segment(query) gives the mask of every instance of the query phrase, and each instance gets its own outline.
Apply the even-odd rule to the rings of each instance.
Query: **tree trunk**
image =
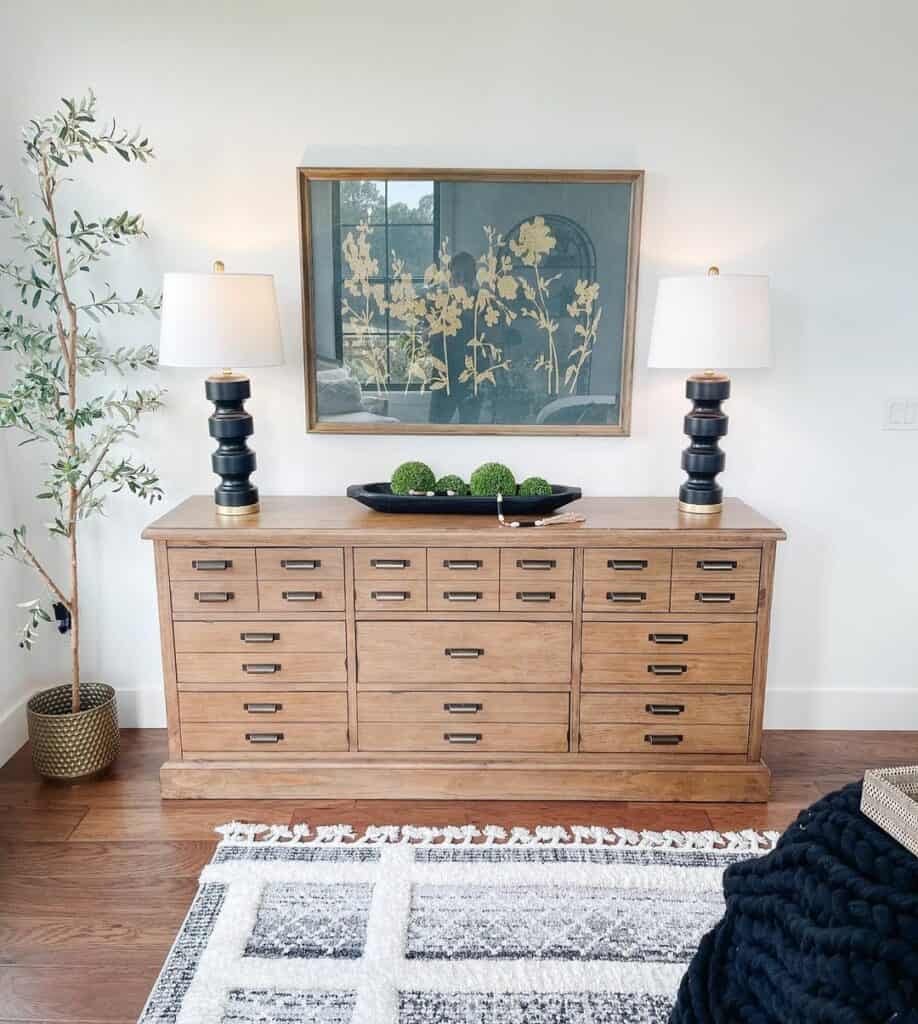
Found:
[[[71,564],[70,569],[71,580],[70,593],[72,683],[72,711],[75,715],[80,709],[80,662],[79,639],[80,630],[79,611],[79,595],[76,516],[76,494],[72,488],[71,495],[70,555]]]

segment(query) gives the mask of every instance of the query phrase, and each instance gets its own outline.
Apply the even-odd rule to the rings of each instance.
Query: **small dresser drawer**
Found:
[[[418,682],[447,686],[453,683],[554,683],[568,688],[570,682],[571,656],[571,624],[562,622],[427,621],[422,622],[362,621],[357,626],[358,675],[361,682],[405,683]]]
[[[719,579],[740,580],[759,582],[761,554],[760,549],[718,549],[677,549],[674,554],[673,569],[673,578],[704,581],[704,586],[715,590],[720,588]]]
[[[500,607],[499,595],[500,585],[497,579],[480,579],[472,573],[461,575],[457,571],[455,579],[429,579],[428,584],[428,607],[430,611],[473,611],[496,612]]]
[[[750,710],[750,699],[749,695],[731,694],[668,692],[649,694],[628,692],[599,694],[584,694],[581,705],[581,721],[585,724],[605,723],[614,724],[650,723],[668,729],[670,725],[695,724],[737,725],[748,726]]]
[[[346,723],[290,723],[248,722],[242,723],[211,724],[183,723],[181,729],[184,757],[191,758],[209,753],[226,752],[244,752],[267,758],[288,752],[335,752],[348,750]]]
[[[584,612],[633,612],[637,611],[660,612],[668,612],[670,605],[670,580],[642,580],[638,578],[626,578],[623,573],[622,578],[603,581],[584,581]]]
[[[457,581],[461,584],[468,579],[497,580],[499,575],[499,550],[486,548],[432,548],[427,551],[427,574],[429,580],[443,580],[452,583]]]
[[[245,682],[255,686],[275,686],[288,682],[345,682],[347,677],[344,653],[273,654],[269,651],[253,651],[240,654],[186,653],[176,655],[177,682],[182,683],[212,683]]]
[[[425,579],[427,574],[427,551],[423,548],[381,547],[383,548],[355,548],[355,578],[377,581],[390,581],[397,578],[410,579]]]
[[[615,581],[616,588],[621,581],[648,579],[669,579],[671,570],[672,550],[668,548],[600,548],[584,550],[584,579],[589,580]]]
[[[532,752],[559,753],[568,751],[568,724],[494,724],[469,722],[446,725],[419,723],[410,723],[394,728],[388,723],[361,723],[358,728],[359,741],[358,746],[360,751],[471,752]]]
[[[710,613],[723,612],[756,612],[760,593],[758,583],[717,579],[709,579],[702,581],[689,581],[674,579],[672,583],[671,600],[671,611],[676,612]]]
[[[500,610],[522,612],[570,612],[572,605],[572,583],[563,581],[553,582],[549,580],[543,582],[538,579],[519,578],[502,581],[500,588]]]
[[[255,580],[203,579],[199,581],[175,582],[171,584],[172,608],[174,612],[211,612],[216,610],[238,612],[255,612],[259,610],[258,584]]]
[[[710,684],[751,687],[753,673],[753,654],[692,654],[661,650],[649,655],[585,652],[582,657],[582,683],[585,689],[609,689],[623,686],[655,687],[677,684]]]
[[[427,609],[427,585],[425,579],[404,579],[391,581],[356,580],[355,585],[356,607],[357,611],[394,611],[398,610],[423,611]]]
[[[745,754],[748,741],[748,725],[695,725],[661,721],[644,724],[585,724],[581,726],[580,752],[645,754],[660,757],[676,754]]]
[[[257,548],[257,570],[259,578],[265,580],[290,580],[305,581],[317,579],[343,580],[343,549],[332,547],[322,548]]]
[[[299,722],[347,722],[347,695],[342,692],[297,692],[273,690],[268,694],[258,691],[225,693],[215,692],[202,693],[184,692],[180,694],[180,715],[183,723],[211,723],[238,722],[253,723],[252,728],[260,729],[263,723],[270,730],[278,723]]]
[[[316,580],[312,583],[301,581],[291,580],[289,581],[259,581],[258,586],[260,607],[262,612],[298,611],[303,613],[344,611],[344,582],[327,580]]]
[[[500,572],[502,581],[509,579],[571,580],[573,560],[572,549],[564,548],[503,548],[500,553]]]
[[[344,654],[346,648],[345,625],[340,622],[255,621],[197,621],[175,622],[173,626],[177,653],[242,653],[255,659],[261,658],[260,652],[265,652],[265,657],[297,652],[332,652]]]
[[[402,691],[398,692],[363,691],[358,699],[358,715],[360,723],[374,722],[409,723],[418,722],[437,723],[461,730],[478,722],[531,723],[557,723],[566,725],[569,713],[569,698],[567,694],[548,692],[515,692],[507,693],[459,691],[429,692]]]
[[[584,622],[583,627],[583,653],[641,653],[656,661],[662,654],[680,660],[685,653],[702,654],[752,654],[754,650],[756,625],[752,622],[725,622],[719,623],[659,620],[649,620],[637,622]]]
[[[169,575],[172,581],[188,580],[214,581],[214,587],[221,587],[220,581],[247,579],[254,579],[256,575],[256,565],[255,550],[251,548],[173,548],[169,547],[168,552]],[[206,582],[204,586],[209,587],[212,583]]]

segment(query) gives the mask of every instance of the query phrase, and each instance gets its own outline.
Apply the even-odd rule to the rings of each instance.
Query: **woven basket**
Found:
[[[71,710],[72,687],[67,684],[43,691],[32,697],[27,706],[28,730],[31,743],[33,766],[39,774],[49,779],[74,780],[99,773],[111,765],[120,750],[120,739],[115,692],[112,687],[101,683],[83,683],[80,687],[80,711],[74,715]]]
[[[861,811],[908,850],[918,857],[918,766],[865,771],[862,794]]]

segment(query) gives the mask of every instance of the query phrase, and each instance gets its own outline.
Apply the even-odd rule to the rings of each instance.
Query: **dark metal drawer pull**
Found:
[[[484,593],[475,591],[447,591],[443,593],[443,598],[448,601],[459,602],[475,602],[482,599]]]
[[[442,565],[446,568],[452,570],[476,570],[482,568],[483,564],[482,560],[473,559],[467,560],[462,560],[444,559]]]
[[[279,732],[273,733],[245,733],[246,740],[251,743],[274,744],[284,741],[284,733]]]
[[[393,601],[398,602],[408,600],[411,596],[409,591],[371,591],[371,599],[379,601]]]
[[[644,741],[651,745],[661,745],[674,746],[682,743],[684,737],[680,734],[645,734]]]
[[[322,596],[322,592],[318,591],[282,591],[282,598],[287,601],[296,602],[309,602],[318,601]]]
[[[648,561],[643,559],[627,560],[611,559],[607,561],[607,567],[619,571],[638,571],[648,568]]]
[[[411,563],[409,559],[381,559],[375,558],[370,560],[370,567],[380,569],[405,569],[409,567]]]
[[[650,703],[645,705],[645,709],[649,714],[664,716],[675,716],[681,714],[685,711],[685,704],[654,704]]]
[[[251,664],[242,664],[243,671],[248,674],[274,674],[280,671],[282,667],[280,664],[272,663],[255,663]]]
[[[484,655],[484,649],[478,648],[446,648],[444,652],[447,657],[456,658],[477,658]]]
[[[735,600],[735,592],[696,592],[694,597],[695,601],[702,603],[729,603]]]
[[[649,673],[659,676],[672,675],[681,675],[687,672],[687,665],[683,664],[678,665],[658,664],[648,664],[647,669]]]
[[[524,602],[543,603],[549,602],[556,599],[556,592],[547,591],[549,592],[516,592],[516,599]]]
[[[321,560],[316,559],[298,560],[294,560],[282,559],[280,564],[283,569],[291,571],[304,570],[314,570],[321,567]]]
[[[734,560],[702,560],[696,561],[696,567],[704,571],[731,571],[737,569],[738,563]]]
[[[233,600],[235,596],[234,592],[194,592],[194,600],[203,603],[224,603]]]
[[[516,566],[521,569],[528,570],[535,570],[546,571],[555,568],[557,564],[556,560],[552,559],[537,560],[533,559],[517,559]]]
[[[275,642],[280,640],[280,634],[275,632],[244,632],[239,635],[242,642],[252,644],[266,644]]]
[[[443,735],[446,742],[453,744],[475,744],[481,741],[483,735],[476,733],[444,733]]]
[[[258,703],[246,702],[243,709],[250,714],[271,714],[280,712],[283,708],[283,705],[279,703]]]
[[[443,705],[443,710],[451,714],[475,714],[483,710],[483,703],[454,703],[450,702]]]
[[[641,603],[647,599],[647,592],[607,592],[606,597],[610,602],[629,603]]]
[[[649,642],[660,644],[681,644],[687,642],[689,638],[687,634],[679,634],[649,633],[648,638]]]
[[[197,571],[225,571],[232,568],[233,564],[232,560],[221,559],[219,560],[193,560],[191,564],[193,569]]]

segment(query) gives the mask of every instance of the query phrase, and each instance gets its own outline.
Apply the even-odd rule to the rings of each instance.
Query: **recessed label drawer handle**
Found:
[[[445,559],[442,564],[446,568],[452,570],[477,570],[481,568],[483,564],[482,560],[472,559],[465,560]]]
[[[649,633],[648,638],[649,642],[660,644],[680,644],[688,642],[688,634]]]
[[[484,655],[484,649],[480,648],[446,648],[444,652],[447,657],[462,659],[469,659],[478,658]]]
[[[523,602],[540,603],[546,603],[556,599],[556,592],[546,591],[548,592],[516,592],[516,599]]]
[[[475,602],[481,600],[483,596],[483,592],[469,591],[448,591],[443,593],[444,600],[455,602]]]
[[[606,592],[606,600],[619,603],[643,603],[647,598],[647,592]]]
[[[729,603],[735,600],[736,596],[734,592],[696,592],[694,598],[696,602],[705,603]]]
[[[681,675],[687,672],[688,665],[683,664],[648,664],[647,668],[649,673],[659,676],[674,675]]]
[[[644,739],[645,743],[652,745],[659,745],[674,746],[683,743],[683,736],[680,734],[645,734]]]
[[[282,598],[287,601],[296,602],[314,602],[320,600],[322,596],[322,591],[282,591]]]
[[[205,560],[197,560],[192,560],[192,568],[197,571],[207,572],[210,571],[225,571],[232,568],[233,564],[232,560],[223,559]]]
[[[194,592],[194,599],[201,603],[225,603],[233,600],[235,596],[234,592],[223,591],[225,592]]]
[[[476,744],[481,741],[482,735],[478,733],[444,733],[443,736],[445,741],[452,744]]]
[[[655,704],[649,703],[645,705],[645,710],[652,715],[667,716],[676,716],[685,712],[685,705],[681,704]]]
[[[399,602],[408,600],[411,596],[409,591],[371,591],[370,597],[374,600],[383,601]]]
[[[274,663],[255,663],[251,664],[243,664],[242,668],[245,673],[258,675],[263,674],[275,674],[281,670],[282,665]]]
[[[241,641],[248,644],[269,644],[280,640],[280,634],[275,632],[242,632],[240,636]]]
[[[607,567],[617,571],[639,571],[648,568],[648,561],[643,559],[633,559],[629,560],[615,559],[611,559],[607,561]]]
[[[280,732],[273,732],[271,733],[246,733],[245,737],[248,742],[255,744],[276,744],[284,741],[284,733]]]
[[[517,568],[525,570],[547,571],[556,567],[557,563],[555,559],[517,559],[516,564]]]
[[[262,703],[246,702],[243,709],[250,714],[272,714],[280,712],[283,708],[283,705],[279,703],[268,702]]]
[[[298,560],[282,559],[280,563],[282,569],[291,571],[306,570],[314,570],[321,567],[321,560],[315,559],[302,559]]]
[[[707,560],[703,559],[696,562],[696,567],[704,571],[724,572],[737,569],[738,563],[734,560]]]
[[[374,558],[369,561],[372,568],[391,570],[405,569],[411,566],[410,559],[384,559]]]
[[[443,704],[443,710],[448,713],[453,714],[475,714],[483,711],[483,704],[470,702],[464,703],[457,703],[449,702]]]

